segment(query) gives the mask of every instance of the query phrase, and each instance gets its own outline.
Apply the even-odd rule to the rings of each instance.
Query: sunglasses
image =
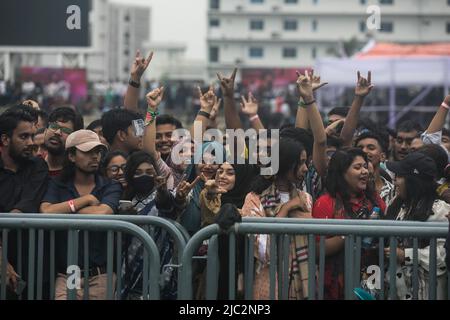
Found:
[[[75,131],[69,128],[61,126],[54,122],[49,124],[49,129],[54,132],[57,132],[55,131],[59,130],[63,133],[69,135]]]

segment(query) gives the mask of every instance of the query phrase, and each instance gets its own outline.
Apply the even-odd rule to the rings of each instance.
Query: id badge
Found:
[[[136,137],[141,137],[144,135],[144,131],[145,127],[144,120],[140,119],[136,120],[134,120],[132,121],[134,132]]]

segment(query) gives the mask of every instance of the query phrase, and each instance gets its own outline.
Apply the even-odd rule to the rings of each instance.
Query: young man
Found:
[[[33,138],[35,131],[35,118],[29,110],[27,106],[20,106],[9,109],[0,116],[0,213],[35,213],[39,212],[39,203],[46,190],[48,179],[48,169],[44,160],[40,158],[33,158],[33,151],[34,147]],[[7,268],[12,272],[9,272],[12,278],[12,283],[16,284],[16,275],[13,269],[18,270],[18,265],[19,257],[22,262],[22,277],[26,282],[28,274],[28,245],[22,247],[22,253],[21,257],[17,256],[17,233],[14,231],[10,231],[8,245],[8,260],[11,265]],[[21,238],[23,244],[28,244],[28,237],[26,231]]]
[[[101,143],[97,134],[89,130],[79,130],[67,136],[66,147],[65,165],[60,178],[51,181],[40,207],[41,212],[46,213],[91,214],[114,214],[118,206],[122,190],[119,183],[102,177],[98,172],[102,152],[107,147]],[[106,237],[105,233],[91,232],[89,236],[89,299],[106,299],[106,284],[107,280],[106,269]],[[67,299],[67,278],[66,274],[67,266],[67,243],[65,235],[58,235],[56,260],[58,272],[55,289],[55,299],[62,300]],[[79,249],[79,263],[83,262],[84,250],[84,245],[80,242]],[[77,291],[78,299],[83,298],[83,289]],[[81,275],[85,274],[82,270]]]
[[[156,149],[160,154],[162,159],[166,162],[170,155],[174,142],[172,139],[172,132],[176,129],[182,128],[180,121],[173,117],[169,115],[161,115],[156,118],[156,137],[155,141],[156,145]]]
[[[49,168],[49,174],[52,178],[60,175],[63,168],[65,144],[67,138],[71,133],[84,127],[83,120],[80,114],[76,112],[72,109],[67,107],[61,107],[54,110],[49,117],[49,125],[45,133],[44,141],[44,145],[48,155],[45,158]]]
[[[387,146],[387,141],[384,141],[381,136],[376,133],[368,131],[361,134],[355,140],[355,146],[361,148],[366,154],[374,169],[373,175],[376,191],[385,202],[387,205],[395,196],[395,187],[389,179],[390,178],[387,173],[380,168],[380,164],[386,160]]]
[[[103,130],[103,135],[110,146],[110,151],[121,151],[128,155],[134,152],[142,149],[142,138],[144,131],[144,127],[139,127],[139,123],[143,123],[143,119],[140,114],[126,109],[114,109],[103,114],[101,119],[101,123]]]
[[[397,127],[396,137],[395,138],[393,148],[394,146],[393,155],[394,159],[392,160],[398,161],[402,160],[410,153],[411,145],[415,137],[419,137],[423,131],[422,127],[416,121],[407,120],[400,123]]]

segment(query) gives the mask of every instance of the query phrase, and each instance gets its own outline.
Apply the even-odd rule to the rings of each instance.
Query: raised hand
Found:
[[[201,111],[204,111],[210,114],[215,104],[217,104],[217,96],[215,95],[213,86],[211,85],[208,91],[204,95],[202,92],[200,87],[198,87],[198,92],[199,94]]]
[[[198,175],[192,183],[186,182],[184,177],[178,186],[176,192],[176,197],[178,200],[182,200],[186,199],[186,198],[190,192],[201,179],[200,175],[199,177]]]
[[[36,110],[40,110],[40,106],[39,105],[36,101],[32,100],[26,100],[21,103],[24,105],[26,105],[31,107]]]
[[[220,105],[221,105],[222,99],[217,99],[217,96],[215,99],[215,103],[211,111],[210,115],[210,119],[211,121],[215,121],[219,111]]]
[[[135,60],[131,68],[131,77],[133,81],[138,82],[139,82],[143,74],[146,70],[150,63],[153,57],[153,53],[152,51],[146,59],[141,55],[141,54],[139,50],[138,49],[136,53]]]
[[[447,103],[445,104],[450,105],[450,94],[446,96],[444,100],[444,103]]]
[[[311,70],[310,77],[311,75],[312,87],[313,91],[315,91],[328,84],[328,82],[321,83],[321,77],[319,76],[314,75],[314,70]],[[296,71],[298,77],[302,76],[301,75],[299,71]]]
[[[313,92],[313,84],[312,79],[308,71],[306,69],[304,76],[299,73],[299,76],[296,83],[301,97],[302,97],[305,102],[308,101],[308,102],[314,99]]]
[[[368,95],[370,93],[374,86],[371,82],[371,71],[368,72],[368,76],[366,80],[363,76],[362,78],[359,71],[357,73],[357,85],[355,89],[355,96],[364,97]]]
[[[158,106],[161,102],[163,98],[164,94],[164,87],[160,87],[153,90],[146,95],[146,98],[148,106],[155,112]]]
[[[241,97],[242,101],[241,106],[241,111],[245,114],[249,116],[253,116],[257,114],[258,112],[258,104],[256,99],[250,91],[248,95],[248,100],[246,100],[244,96]]]
[[[328,137],[329,136],[337,135],[337,128],[341,123],[345,123],[345,119],[340,119],[342,120],[335,121],[326,128],[325,131]]]
[[[167,189],[167,184],[168,176],[157,176],[155,179],[155,186],[157,190],[157,191],[161,192],[162,191],[166,191]]]
[[[230,98],[234,96],[234,91],[235,79],[237,72],[237,68],[235,68],[230,78],[226,78],[222,75],[219,73],[217,73],[217,76],[220,82],[222,93],[225,97],[230,97]]]
[[[210,197],[218,194],[222,194],[227,192],[227,190],[219,186],[216,180],[207,180],[205,183],[205,188],[207,189],[207,193]]]

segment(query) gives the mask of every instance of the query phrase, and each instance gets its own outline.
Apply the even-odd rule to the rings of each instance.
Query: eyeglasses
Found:
[[[124,164],[120,166],[116,165],[113,165],[107,168],[107,170],[111,171],[111,173],[115,174],[119,173],[120,168],[123,171],[121,172],[125,172],[126,168],[126,164]]]
[[[69,135],[75,131],[71,129],[66,127],[63,127],[54,122],[53,122],[49,124],[49,129],[54,132],[57,132],[55,131],[59,130],[63,133]]]

